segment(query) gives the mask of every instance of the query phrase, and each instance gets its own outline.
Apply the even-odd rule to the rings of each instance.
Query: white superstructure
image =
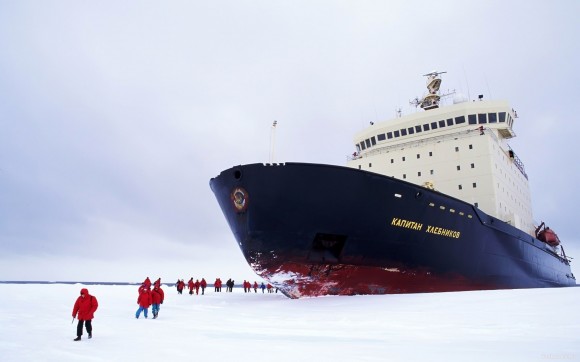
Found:
[[[436,84],[437,89],[429,88],[429,95],[416,103],[427,110],[384,122],[375,123],[355,136],[356,153],[349,157],[347,166],[390,176],[426,187],[431,187],[438,191],[472,204],[488,214],[505,221],[531,235],[535,235],[528,181],[523,164],[507,143],[508,139],[514,137],[513,124],[517,116],[506,101],[467,101],[439,108],[438,88],[440,83],[439,72],[428,73],[428,85]]]

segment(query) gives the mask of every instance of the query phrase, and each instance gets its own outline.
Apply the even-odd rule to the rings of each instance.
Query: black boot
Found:
[[[82,339],[80,338],[82,337],[78,336],[72,341],[79,341]]]
[[[92,337],[92,332],[88,334],[88,338],[91,339]]]

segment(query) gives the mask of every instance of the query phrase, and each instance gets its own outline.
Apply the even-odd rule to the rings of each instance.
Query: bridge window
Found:
[[[444,120],[440,120],[438,123],[440,128],[446,127],[445,126],[445,122]]]
[[[472,114],[468,115],[468,124],[477,124],[477,119],[475,114]]]
[[[386,138],[384,133],[382,134],[378,134],[377,137],[378,141],[384,141]]]
[[[478,122],[479,124],[483,124],[487,123],[487,114],[483,113],[485,114],[478,114]]]
[[[401,131],[401,136],[405,136],[407,135],[407,131],[408,130],[404,129],[399,130]]]
[[[431,124],[431,128],[433,129],[437,129],[438,128],[437,123],[438,122],[432,122]]]
[[[369,148],[371,147],[370,141],[371,140],[367,139],[366,138],[365,143],[368,149]]]
[[[414,134],[414,128],[413,127],[409,127],[408,129],[408,133],[410,134]]]
[[[422,132],[421,126],[415,126],[415,131],[418,133]]]
[[[455,124],[461,124],[465,123],[465,116],[460,116],[455,118]]]
[[[423,130],[425,131],[429,131],[430,129],[430,125],[428,124],[424,124],[423,126]]]
[[[394,135],[395,137],[399,137],[400,136],[400,132],[397,130],[398,131],[394,131]]]
[[[499,112],[499,121],[500,123],[504,123],[505,121],[506,116],[506,112]]]
[[[449,119],[447,119],[446,122],[447,126],[452,126],[453,124],[453,119],[451,118]]]
[[[488,119],[489,123],[497,123],[497,114],[495,113],[489,113],[488,115]]]
[[[376,145],[376,140],[374,136],[372,137],[371,138],[371,142],[373,146]]]
[[[393,133],[392,132],[388,132],[387,134],[387,138],[390,139],[394,138],[393,137]]]

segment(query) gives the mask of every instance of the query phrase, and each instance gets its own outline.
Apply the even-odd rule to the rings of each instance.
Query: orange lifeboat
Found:
[[[545,227],[545,225],[543,221],[540,226],[536,229],[536,238],[543,242],[547,243],[551,246],[557,246],[561,243],[557,235],[553,230],[548,227]]]

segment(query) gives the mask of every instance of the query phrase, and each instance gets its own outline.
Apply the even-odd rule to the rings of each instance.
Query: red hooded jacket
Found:
[[[89,294],[87,289],[84,288],[80,290],[81,296],[78,297],[74,305],[72,314],[73,318],[77,317],[78,320],[92,320],[94,317],[94,313],[98,307],[98,303],[97,299],[93,296]],[[78,318],[77,316],[78,312]]]
[[[137,302],[139,305],[140,306],[144,308],[149,308],[151,305],[151,291],[148,289],[144,289],[139,296]]]
[[[164,291],[159,287],[154,287],[154,288],[151,292],[151,300],[152,304],[160,304],[163,302],[164,298]]]

